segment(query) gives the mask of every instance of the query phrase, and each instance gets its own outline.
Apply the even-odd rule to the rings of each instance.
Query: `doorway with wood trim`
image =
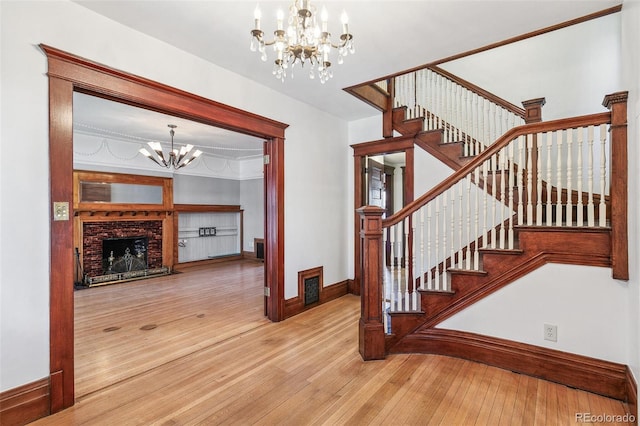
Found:
[[[73,184],[73,92],[77,91],[181,117],[259,137],[265,139],[264,152],[270,159],[264,170],[265,194],[265,255],[264,278],[269,295],[266,299],[266,314],[271,321],[283,320],[284,279],[284,133],[288,125],[222,104],[137,76],[125,73],[48,46],[40,45],[48,60],[49,94],[50,183],[51,203],[66,211],[66,215],[53,215],[50,225],[51,262],[50,284],[50,399],[51,414],[74,404],[74,343],[73,332],[74,322],[73,301],[74,265],[72,216]]]

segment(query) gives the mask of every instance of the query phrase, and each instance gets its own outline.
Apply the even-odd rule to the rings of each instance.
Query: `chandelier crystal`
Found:
[[[298,62],[303,67],[308,61],[309,67],[309,77],[314,80],[316,71],[322,84],[333,76],[331,67],[330,54],[334,48],[338,53],[338,64],[342,64],[345,56],[355,53],[353,42],[353,35],[348,32],[348,17],[344,11],[341,16],[342,32],[336,45],[331,40],[331,35],[328,29],[328,14],[326,8],[322,8],[319,26],[316,19],[317,10],[310,0],[294,0],[289,9],[289,15],[286,30],[284,24],[284,13],[279,9],[277,16],[277,28],[274,32],[274,38],[271,42],[264,39],[264,32],[260,29],[261,19],[261,11],[257,6],[254,13],[255,27],[251,32],[252,36],[250,50],[259,52],[263,61],[267,61],[266,46],[273,46],[276,56],[274,63],[273,73],[276,78],[284,82],[288,69],[291,68],[290,76],[293,76],[293,69]]]
[[[174,138],[176,125],[172,124],[167,124],[170,129],[171,143],[171,149],[166,158],[163,152],[161,144],[158,142],[153,141],[148,143],[148,144],[155,156],[145,148],[142,148],[138,151],[161,167],[170,168],[177,170],[186,166],[201,155],[203,151],[197,150],[190,155],[189,155],[194,146],[190,144],[181,147],[180,150],[174,148]]]

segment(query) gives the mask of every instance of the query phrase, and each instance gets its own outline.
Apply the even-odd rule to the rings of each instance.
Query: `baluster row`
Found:
[[[607,226],[608,165],[606,157],[609,142],[606,125],[601,125],[518,136],[424,206],[385,231],[385,245],[388,249],[388,271],[385,275],[385,305],[391,312],[420,310],[420,301],[417,290],[450,291],[450,282],[447,270],[451,268],[481,270],[480,248],[515,249],[514,225],[559,226]]]

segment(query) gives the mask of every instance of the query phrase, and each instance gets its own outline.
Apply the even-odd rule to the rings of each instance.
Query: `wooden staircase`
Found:
[[[621,399],[625,373],[615,364],[494,338],[438,328],[443,321],[547,263],[556,263],[612,267],[614,278],[628,279],[626,242],[626,204],[626,195],[616,185],[626,185],[626,150],[626,128],[617,123],[626,123],[626,97],[623,93],[606,96],[604,103],[612,112],[549,122],[541,122],[542,99],[524,103],[526,124],[509,129],[492,144],[477,151],[476,155],[468,154],[470,144],[476,144],[474,137],[441,119],[439,129],[425,129],[425,117],[431,113],[423,109],[424,116],[411,116],[405,106],[382,111],[388,121],[384,126],[388,135],[393,131],[400,133],[397,146],[414,146],[424,150],[453,170],[451,176],[392,216],[382,220],[382,210],[371,206],[358,209],[361,242],[356,250],[363,307],[360,323],[360,351],[364,359],[379,359],[390,353],[435,353],[459,356],[522,372]],[[604,148],[605,124],[611,126],[609,143],[610,196],[588,189],[561,174],[560,159],[552,176],[551,152],[562,153],[563,135],[598,126]],[[468,196],[475,190],[489,194],[495,220],[483,233],[479,231],[476,216],[475,233],[463,213],[479,205],[480,195]],[[436,240],[440,231],[446,241],[438,259],[424,267],[425,250],[434,234],[430,207],[443,207],[445,219],[435,225]],[[384,265],[385,258],[402,259],[401,265]],[[566,136],[567,156],[571,156],[572,136]],[[387,254],[388,246],[399,247],[396,256]],[[462,240],[466,241],[455,248],[452,240]],[[594,374],[604,380],[594,382],[590,377]],[[452,140],[451,134],[462,136],[462,140]],[[540,359],[548,361],[544,368],[539,365]],[[495,213],[496,207],[503,212],[499,218]],[[484,217],[488,215],[485,196]]]

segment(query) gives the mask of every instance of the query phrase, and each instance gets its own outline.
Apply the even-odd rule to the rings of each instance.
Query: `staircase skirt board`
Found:
[[[390,353],[417,353],[447,355],[479,362],[525,374],[624,401],[634,401],[634,395],[630,395],[633,386],[628,384],[628,369],[625,365],[498,338],[460,331],[429,328],[407,336],[390,348]]]

